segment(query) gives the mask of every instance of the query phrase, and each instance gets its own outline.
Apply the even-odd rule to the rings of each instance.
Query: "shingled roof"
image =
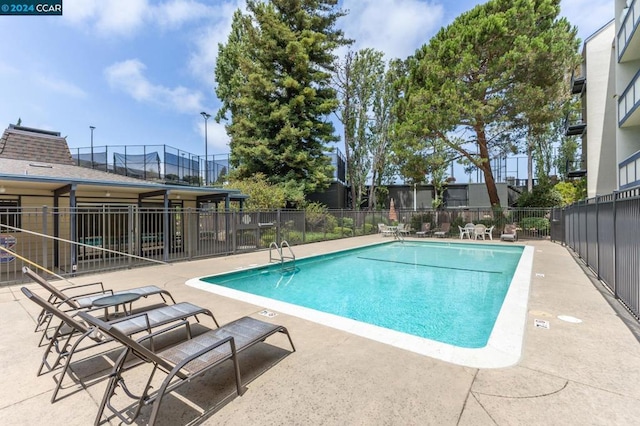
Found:
[[[73,165],[74,163],[65,138],[61,137],[59,132],[54,132],[13,125],[11,125],[4,132],[0,140],[0,158],[31,161],[46,161],[50,163],[59,164]]]

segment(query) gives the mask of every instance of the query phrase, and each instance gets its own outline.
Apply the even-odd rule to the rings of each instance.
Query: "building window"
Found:
[[[14,228],[21,228],[21,211],[18,199],[0,199],[0,224],[8,226]],[[11,232],[15,230],[1,226],[0,232]]]

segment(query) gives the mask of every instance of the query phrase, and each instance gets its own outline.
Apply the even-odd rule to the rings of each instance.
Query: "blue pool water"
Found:
[[[283,271],[278,264],[243,271],[203,278],[202,281],[301,306],[464,348],[480,348],[486,345],[503,302],[523,250],[522,246],[487,245],[423,242],[394,242],[297,260],[295,271]]]

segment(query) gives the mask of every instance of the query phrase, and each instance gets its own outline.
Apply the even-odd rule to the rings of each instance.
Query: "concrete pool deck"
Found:
[[[169,290],[177,301],[189,301],[212,310],[221,324],[246,315],[287,326],[298,351],[291,353],[285,336],[275,336],[240,355],[240,368],[248,391],[241,397],[234,396],[230,364],[223,365],[164,399],[158,424],[293,425],[321,424],[332,425],[485,425],[537,424],[614,425],[637,424],[640,414],[640,346],[637,336],[638,323],[622,310],[565,247],[548,241],[523,241],[535,249],[522,355],[516,366],[494,369],[461,367],[282,313],[272,318],[258,315],[264,308],[185,286],[186,280],[268,262],[268,251],[78,277],[72,281],[78,284],[100,280],[108,288],[119,289],[154,284]],[[60,402],[49,403],[54,384],[50,373],[36,378],[36,370],[44,348],[37,348],[38,336],[33,331],[37,306],[24,297],[19,286],[0,287],[0,378],[0,425],[36,424],[84,425],[93,423],[106,383],[108,360],[118,353],[117,345],[105,345],[100,350],[111,349],[105,356],[79,361],[73,369],[84,378],[79,385],[67,378]],[[376,235],[293,247],[298,258],[379,241],[383,237]],[[144,367],[131,369],[132,379],[141,378]],[[582,319],[581,324],[557,319],[562,315]],[[143,424],[151,411],[147,408],[135,424]],[[550,328],[535,327],[535,320],[547,320]],[[43,294],[33,283],[26,287]]]

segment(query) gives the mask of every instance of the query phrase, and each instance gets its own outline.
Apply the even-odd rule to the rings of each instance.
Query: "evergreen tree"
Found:
[[[490,160],[495,156],[513,152],[528,131],[537,129],[552,121],[558,108],[545,108],[558,99],[559,88],[565,83],[564,77],[574,66],[577,47],[576,30],[563,18],[558,18],[561,0],[491,0],[459,16],[451,25],[442,29],[429,43],[418,50],[413,58],[409,59],[409,72],[400,130],[404,138],[411,137],[421,140],[439,139],[482,171],[492,207],[501,207]]]
[[[226,45],[219,45],[219,55],[216,67],[217,93],[223,104],[217,119],[228,119],[226,128],[230,136],[231,160],[236,178],[242,179],[263,172],[272,184],[282,184],[290,192],[310,193],[327,187],[331,179],[331,167],[326,152],[330,150],[329,143],[337,141],[333,125],[328,119],[338,106],[335,90],[330,86],[336,47],[350,43],[335,26],[337,19],[346,14],[336,8],[337,0],[247,0],[247,15],[238,11],[234,16],[232,30]]]

